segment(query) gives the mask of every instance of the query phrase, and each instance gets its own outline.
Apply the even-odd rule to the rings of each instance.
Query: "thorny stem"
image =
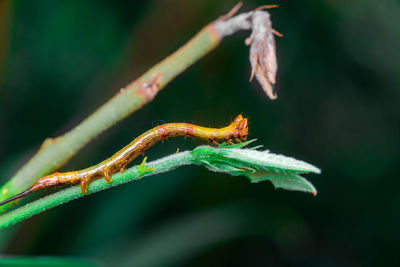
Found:
[[[4,185],[0,189],[0,201],[8,198],[30,187],[38,178],[59,168],[65,163],[86,144],[99,134],[152,100],[162,88],[191,65],[217,46],[222,39],[238,31],[252,29],[252,36],[257,34],[260,30],[270,38],[270,32],[266,31],[270,25],[269,14],[265,11],[252,11],[232,17],[237,10],[236,6],[233,11],[206,26],[187,43],[175,52],[153,67],[137,79],[122,89],[113,97],[77,126],[62,136],[55,138],[49,138],[44,141],[39,151]],[[270,91],[274,82],[267,79],[273,75],[269,72],[267,78],[262,78],[262,70],[259,65],[263,64],[262,59],[257,59],[257,54],[253,51],[250,56],[251,61],[257,77],[266,91],[266,84]],[[261,23],[261,26],[252,22],[257,19],[264,20],[268,25],[267,29]],[[258,53],[260,54],[260,44],[263,45],[262,40],[255,38],[254,44],[258,45]],[[12,203],[0,207],[0,212],[4,212]],[[274,95],[269,93],[270,97]]]

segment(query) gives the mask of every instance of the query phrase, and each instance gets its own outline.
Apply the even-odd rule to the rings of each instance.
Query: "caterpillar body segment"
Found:
[[[35,191],[64,184],[76,184],[80,183],[82,193],[87,193],[87,189],[91,182],[100,178],[104,178],[107,183],[112,183],[111,175],[119,171],[123,172],[130,163],[136,158],[158,142],[164,139],[181,136],[197,138],[207,140],[213,144],[219,145],[218,141],[225,142],[229,144],[236,142],[241,142],[246,140],[248,135],[248,121],[239,114],[228,126],[221,128],[209,128],[186,123],[168,123],[157,126],[143,133],[126,146],[109,158],[93,166],[82,170],[62,173],[57,172],[41,177],[28,189],[17,195],[5,200],[0,203],[2,205],[25,196]]]

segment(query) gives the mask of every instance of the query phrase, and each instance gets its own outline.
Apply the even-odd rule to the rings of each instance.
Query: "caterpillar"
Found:
[[[224,141],[228,144],[233,144],[233,142],[241,142],[246,140],[248,135],[248,121],[239,114],[228,126],[221,128],[208,128],[186,123],[166,123],[153,128],[145,132],[136,138],[129,144],[107,159],[93,166],[82,170],[62,173],[56,172],[52,174],[41,177],[28,189],[10,198],[0,202],[1,205],[20,198],[38,190],[64,184],[76,184],[80,183],[82,193],[86,195],[89,184],[93,181],[103,177],[107,183],[112,183],[111,175],[119,171],[123,172],[130,163],[137,157],[145,152],[146,150],[160,141],[168,138],[182,136],[195,138],[205,139],[218,146],[218,141]]]

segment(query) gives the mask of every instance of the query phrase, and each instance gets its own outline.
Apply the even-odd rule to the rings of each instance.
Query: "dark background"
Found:
[[[399,159],[400,35],[400,3],[394,0],[380,1],[292,0],[271,2],[246,0],[241,11],[247,11],[264,4],[279,4],[280,8],[271,10],[273,26],[285,36],[277,39],[279,70],[277,80],[278,99],[270,102],[256,82],[248,83],[250,72],[248,49],[243,43],[249,32],[243,32],[223,41],[221,45],[169,84],[151,103],[108,130],[82,149],[62,170],[75,170],[89,166],[107,158],[142,132],[164,122],[190,122],[207,126],[223,126],[241,112],[250,119],[250,136],[271,151],[304,160],[321,168],[323,174],[306,176],[319,190],[317,197],[304,193],[275,190],[270,183],[252,184],[244,177],[232,177],[192,166],[125,185],[63,205],[0,232],[0,248],[3,255],[50,255],[85,258],[110,265],[183,266],[350,266],[399,266],[400,232],[398,163]],[[184,43],[205,25],[230,9],[237,1],[171,0],[118,2],[94,1],[0,1],[0,182],[4,182],[31,157],[45,138],[57,136],[71,129],[124,86]],[[180,150],[192,149],[201,142],[180,138],[157,145],[146,154],[153,160]]]

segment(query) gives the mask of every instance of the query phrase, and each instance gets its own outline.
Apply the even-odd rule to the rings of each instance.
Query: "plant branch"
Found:
[[[129,168],[123,173],[117,173],[112,176],[113,182],[108,184],[103,179],[99,179],[91,183],[88,189],[88,194],[90,194],[122,184],[140,179],[144,177],[174,170],[179,167],[191,164],[201,165],[213,171],[226,173],[235,176],[242,175],[246,176],[253,182],[269,180],[278,188],[308,192],[316,194],[315,188],[307,181],[298,175],[301,173],[320,173],[319,169],[305,162],[266,151],[258,151],[254,149],[244,149],[239,147],[250,144],[250,141],[231,146],[212,147],[208,146],[200,146],[191,151],[176,153],[158,160],[145,164],[145,161],[140,165]],[[68,188],[44,197],[38,200],[34,201],[0,216],[0,229],[7,227],[53,207],[63,204],[86,195],[81,193],[79,185]]]
[[[251,21],[255,18],[263,17],[270,24],[268,12],[256,10],[238,15],[231,18],[233,12],[216,20],[205,27],[186,44],[142,75],[136,80],[128,85],[72,130],[57,138],[49,138],[44,141],[39,151],[4,185],[0,189],[0,201],[8,198],[28,188],[40,177],[54,171],[63,165],[85,145],[99,134],[152,100],[162,88],[191,65],[217,46],[223,38],[240,30],[253,29],[253,33],[262,30],[269,36],[271,35]],[[0,213],[5,211],[11,203],[0,207]],[[259,68],[255,68],[257,79],[260,75]],[[265,87],[266,81],[260,82]],[[254,42],[255,45],[261,42]],[[255,62],[255,66],[260,64]]]

